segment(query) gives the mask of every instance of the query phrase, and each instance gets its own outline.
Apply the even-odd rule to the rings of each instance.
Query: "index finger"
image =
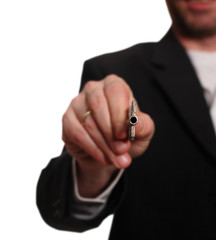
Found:
[[[121,78],[115,75],[110,75],[105,79],[104,86],[104,90],[107,100],[111,117],[111,121],[115,137],[120,140],[122,139],[126,139],[127,137],[127,125],[128,113],[128,109],[133,98],[133,95],[131,90],[125,81]]]

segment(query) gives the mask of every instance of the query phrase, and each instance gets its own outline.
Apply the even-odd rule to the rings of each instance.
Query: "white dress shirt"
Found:
[[[188,51],[188,55],[194,67],[201,84],[203,88],[205,98],[207,103],[209,107],[210,113],[214,127],[216,133],[216,51],[214,52],[193,51],[191,50],[192,51]]]

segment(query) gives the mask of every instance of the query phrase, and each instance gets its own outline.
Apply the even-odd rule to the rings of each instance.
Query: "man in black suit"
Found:
[[[37,203],[42,216],[47,223],[56,228],[73,231],[83,231],[98,226],[104,218],[110,214],[114,213],[114,217],[110,239],[157,239],[164,237],[171,239],[184,239],[188,236],[192,239],[216,239],[216,140],[215,136],[216,120],[216,85],[214,79],[216,75],[216,19],[216,0],[166,0],[173,21],[172,28],[160,42],[141,44],[119,52],[104,55],[90,60],[85,63],[82,79],[81,92],[71,103],[63,117],[63,138],[66,147],[60,157],[51,160],[49,164],[43,171],[38,182]],[[135,140],[130,142],[127,138],[128,124],[128,109],[135,98],[138,104],[137,115],[139,120],[136,126]]]

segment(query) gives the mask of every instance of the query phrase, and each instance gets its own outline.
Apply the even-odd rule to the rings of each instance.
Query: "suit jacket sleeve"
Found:
[[[72,161],[71,156],[67,152],[65,148],[60,156],[51,160],[45,169],[42,170],[37,186],[37,199],[36,199],[38,208],[42,217],[47,224],[53,227],[61,230],[76,231],[81,232],[93,228],[97,227],[107,216],[115,212],[116,208],[118,208],[125,191],[125,177],[122,177],[116,187],[115,187],[108,200],[106,206],[100,214],[96,218],[89,221],[76,219],[72,214],[74,205],[75,203],[73,187],[72,166]],[[84,66],[84,70],[82,75],[81,88],[83,87],[87,80],[99,80],[103,78],[103,73],[96,69],[96,67],[90,62],[86,62]]]

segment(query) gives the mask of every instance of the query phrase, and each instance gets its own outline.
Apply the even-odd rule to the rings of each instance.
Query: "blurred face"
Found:
[[[216,35],[216,0],[166,0],[167,5],[172,19],[173,23],[174,30],[184,36],[191,37],[202,38],[211,36]]]

